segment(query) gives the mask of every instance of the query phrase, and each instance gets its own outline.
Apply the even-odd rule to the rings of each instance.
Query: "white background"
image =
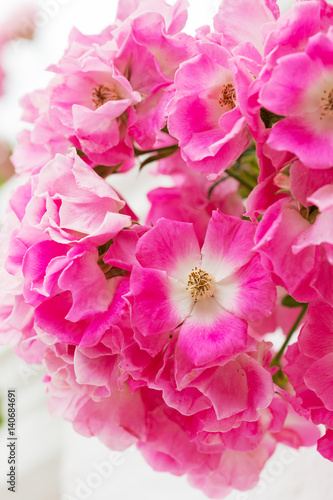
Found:
[[[27,366],[12,354],[10,348],[0,348],[0,390],[4,399],[8,388],[16,388],[18,400],[18,491],[15,495],[8,493],[5,485],[8,466],[6,462],[5,429],[0,429],[0,500],[79,500],[84,498],[90,500],[128,500],[132,499],[159,500],[204,500],[205,496],[188,485],[185,478],[154,472],[133,448],[118,456],[113,455],[95,439],[85,439],[73,432],[70,424],[49,416],[46,406],[47,399],[40,369]],[[40,17],[40,26],[35,41],[9,44],[4,55],[4,62],[8,75],[6,85],[7,93],[5,98],[0,100],[0,136],[14,144],[17,132],[23,128],[20,118],[19,98],[28,92],[46,85],[51,75],[43,70],[60,58],[67,44],[67,36],[73,25],[85,33],[95,33],[114,21],[117,1],[110,0],[61,0],[62,5],[55,0],[37,2],[42,9]],[[265,469],[260,488],[249,493],[236,493],[229,496],[230,500],[309,500],[315,498],[322,500],[331,500],[333,485],[333,465],[323,459],[313,450],[306,449],[293,454],[280,447]],[[130,177],[118,180],[120,191],[131,196],[132,206],[140,203],[140,214],[144,213],[147,208],[143,195],[147,189],[147,174],[132,173]],[[218,7],[218,0],[190,0],[188,32],[193,33],[195,28],[203,24],[209,24]],[[28,2],[24,0],[2,0],[0,6],[0,23],[4,21],[7,15]],[[96,468],[106,461],[103,471],[106,478],[96,475]],[[278,2],[283,9],[289,4],[289,0]],[[0,195],[3,202],[8,186]],[[140,191],[141,197],[133,196]],[[150,181],[149,188],[155,187]]]

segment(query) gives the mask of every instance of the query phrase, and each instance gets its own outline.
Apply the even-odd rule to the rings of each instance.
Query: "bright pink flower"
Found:
[[[296,2],[288,12],[279,17],[277,7],[274,2],[260,2],[258,9],[251,8],[251,2],[237,3],[237,10],[227,3],[222,3],[215,24],[219,31],[223,26],[227,35],[226,39],[236,55],[232,60],[234,80],[239,107],[248,124],[250,130],[257,143],[257,152],[260,168],[259,181],[266,181],[266,185],[258,187],[251,200],[251,210],[255,209],[255,205],[262,210],[263,206],[258,197],[274,195],[276,191],[272,183],[274,173],[281,168],[284,162],[283,156],[289,155],[289,161],[294,159],[292,153],[297,154],[294,149],[283,146],[277,147],[272,143],[270,119],[263,123],[262,106],[279,114],[286,114],[269,107],[268,99],[264,102],[261,98],[264,92],[262,88],[270,79],[277,65],[283,56],[288,56],[303,52],[309,38],[322,30],[327,31],[332,15],[332,8],[323,1]],[[238,23],[240,9],[250,21],[243,24],[246,28],[242,31]],[[278,92],[279,98],[273,97],[274,103],[281,97],[281,102],[285,101],[283,91],[274,89],[272,93]],[[274,148],[280,152],[273,157],[271,162],[266,160],[274,154]],[[259,50],[260,54],[249,48],[250,43]],[[251,81],[248,77],[249,73],[254,75],[256,79]],[[272,22],[273,13],[276,21]],[[279,124],[273,128],[283,127]],[[231,23],[227,23],[231,15]],[[244,54],[244,46],[248,47]],[[243,44],[237,45],[243,40]]]
[[[314,274],[315,262],[315,251],[313,247],[305,248],[298,252],[295,246],[299,237],[305,233],[311,226],[310,222],[308,221],[300,214],[298,205],[287,198],[282,198],[268,208],[258,226],[255,237],[256,244],[255,249],[261,254],[263,266],[272,273],[272,277],[275,283],[285,288],[290,295],[300,302],[307,302],[316,298],[318,294],[311,285]]]
[[[246,122],[239,108],[229,60],[231,59],[232,55],[229,49],[217,43],[207,40],[199,45],[200,51],[198,55],[182,64],[175,77],[176,93],[168,108],[168,127],[171,134],[178,139],[182,156],[191,168],[205,173],[218,174],[234,164],[238,158],[250,144],[251,138]]]
[[[328,429],[325,434],[322,438],[318,440],[318,444],[317,448],[319,452],[325,458],[333,462],[333,430],[329,429]]]
[[[287,202],[290,198],[290,194],[289,177],[282,172],[277,171],[270,160],[263,154],[259,156],[260,175],[257,186],[252,190],[246,202],[246,215],[253,220],[256,220],[259,214],[264,214],[268,208],[279,200],[283,199]],[[266,176],[267,173],[266,168],[273,172]]]
[[[267,138],[267,132],[260,115],[261,106],[258,101],[258,96],[262,83],[260,77],[265,60],[263,59],[264,51],[264,34],[267,27],[274,25],[276,20],[279,16],[279,9],[275,0],[240,0],[236,2],[225,0],[220,3],[218,14],[214,17],[214,32],[222,34],[223,45],[227,45],[232,52],[232,57],[230,61],[230,68],[233,74],[233,79],[237,103],[251,133],[257,142],[257,152]],[[264,174],[261,170],[260,177]],[[260,166],[260,155],[258,155]]]
[[[312,205],[311,196],[320,188],[328,184],[333,184],[333,168],[318,170],[308,168],[299,161],[295,161],[290,168],[290,191],[294,199],[300,202],[304,206],[308,207]]]
[[[269,370],[271,344],[263,342],[257,343],[249,338],[244,352],[231,359],[227,353],[203,366],[199,366],[191,361],[179,345],[179,328],[170,335],[166,332],[156,336],[142,336],[135,326],[133,330],[121,323],[121,360],[120,365],[135,381],[128,381],[133,389],[146,385],[150,388],[161,391],[165,403],[182,414],[191,418],[191,428],[193,433],[204,432],[225,432],[237,427],[243,422],[258,420],[262,410],[270,405],[274,393],[271,374]]]
[[[297,343],[289,347],[286,355],[287,363],[284,369],[301,402],[302,406],[309,412],[312,420],[316,425],[323,424],[328,428],[327,435],[318,442],[318,450],[327,458],[333,461],[333,444],[332,440],[333,418],[332,374],[333,350],[333,314],[332,307],[321,302],[310,304],[306,322],[302,329]]]
[[[252,252],[254,227],[251,223],[235,218],[223,215],[217,211],[213,213],[201,252],[192,225],[160,219],[155,227],[139,239],[136,257],[142,267],[134,267],[131,276],[131,293],[133,297],[132,318],[134,324],[145,336],[154,335],[173,330],[181,324],[178,345],[195,364],[203,364],[217,359],[221,356],[232,356],[245,349],[247,337],[245,319],[255,319],[270,313],[274,304],[276,291],[262,267],[259,258]]]
[[[332,227],[333,207],[332,198],[333,188],[333,184],[324,184],[311,195],[307,197],[309,204],[318,208],[319,214],[314,213],[315,219],[313,223],[302,233],[298,237],[293,246],[293,251],[299,255],[303,252],[311,252],[315,251],[315,262],[313,276],[311,285],[316,290],[323,300],[329,302],[333,307],[333,295],[330,284],[333,275],[332,271],[333,255],[333,240],[331,228]],[[325,180],[325,175],[331,175],[329,171],[322,171],[321,174],[313,184],[319,184]]]
[[[333,33],[331,28],[327,34],[319,33],[309,39],[305,51],[284,56],[279,59],[268,82],[264,84],[260,93],[259,101],[267,109],[277,114],[286,117],[274,125],[268,139],[268,144],[279,151],[286,150],[296,154],[301,162],[310,168],[324,169],[331,167],[333,151]]]

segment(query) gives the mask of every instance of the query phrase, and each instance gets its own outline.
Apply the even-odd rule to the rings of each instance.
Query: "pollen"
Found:
[[[106,102],[115,100],[119,100],[119,97],[113,86],[109,84],[105,84],[93,88],[92,96],[92,100],[94,105],[96,109],[100,107],[106,103]]]
[[[230,111],[231,110],[235,108],[237,104],[236,101],[236,93],[234,85],[232,83],[228,83],[222,86],[219,98],[219,104],[223,107],[228,107]]]
[[[324,90],[320,101],[321,114],[320,117],[321,121],[324,117],[333,117],[333,88],[330,90]]]
[[[188,291],[192,299],[196,302],[199,300],[202,300],[208,297],[212,297],[214,293],[215,287],[215,280],[214,276],[201,269],[202,268],[195,267],[188,276],[188,280],[186,288]]]

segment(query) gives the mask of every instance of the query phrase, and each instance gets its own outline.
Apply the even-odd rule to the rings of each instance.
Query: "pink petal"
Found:
[[[333,374],[332,370],[333,362],[333,352],[332,352],[324,356],[312,365],[307,371],[304,377],[305,382],[308,387],[314,391],[317,395],[323,402],[325,406],[328,410],[333,411]]]
[[[274,22],[279,14],[279,8],[274,0],[238,0],[235,4],[234,0],[224,0],[221,4],[218,13],[214,19],[214,27],[217,32],[222,33],[227,43],[234,46],[244,42],[250,42],[260,51],[262,51],[262,41],[261,28],[264,24]]]
[[[247,221],[243,221],[239,218],[225,215],[218,211],[214,211],[208,226],[204,244],[202,248],[202,268],[206,271],[214,275],[216,282],[229,276],[250,260],[253,255],[252,249],[254,245],[254,241],[255,225]]]
[[[263,85],[260,94],[259,101],[261,105],[273,112],[280,115],[300,114],[304,112],[304,108],[306,97],[306,89],[318,80],[318,67],[306,53],[296,53],[284,57],[279,61],[277,66],[274,70],[271,77],[267,83]]]
[[[315,302],[309,306],[307,317],[307,320],[299,336],[299,345],[302,352],[307,356],[317,360],[330,353],[333,352],[333,308],[327,304]]]
[[[331,429],[327,429],[326,433],[323,437],[318,440],[318,444],[317,448],[320,454],[325,458],[333,462],[333,430]]]
[[[327,185],[333,184],[333,168],[322,170],[309,169],[299,161],[295,161],[290,168],[290,189],[292,196],[304,206],[316,205],[321,211],[333,206],[332,197],[332,187]]]
[[[217,289],[214,295],[219,304],[237,317],[251,321],[266,316],[271,313],[274,307],[277,295],[276,287],[262,266],[258,255],[247,264],[237,271],[235,275],[220,282],[216,287]]]
[[[58,282],[60,287],[64,290],[70,290],[73,298],[73,304],[66,317],[67,320],[74,322],[89,318],[101,312],[106,312],[113,298],[113,294],[109,288],[108,283],[104,274],[97,264],[97,256],[87,252],[79,258],[72,261],[70,265],[61,275]]]
[[[178,342],[178,346],[194,364],[199,365],[207,363],[222,356],[231,356],[243,349],[246,343],[247,333],[247,326],[246,322],[235,317],[220,307],[213,298],[207,298],[196,303],[190,317],[187,318],[181,328]]]
[[[142,266],[166,271],[169,275],[186,283],[188,280],[188,275],[195,266],[200,265],[201,258],[199,244],[192,224],[173,221],[166,219],[160,219],[154,228],[147,232],[138,242],[136,255],[137,259]]]
[[[275,124],[268,139],[268,144],[273,148],[279,151],[286,150],[291,152],[298,156],[301,162],[308,167],[314,169],[325,169],[330,168],[332,164],[333,148],[333,132],[327,128],[325,131],[317,129],[314,123],[311,127],[304,119],[304,117],[287,117]]]
[[[188,315],[190,312],[193,302],[187,294],[184,284],[182,286],[182,293],[176,294],[179,287],[177,281],[168,277],[165,271],[141,268],[134,266],[131,275],[130,289],[134,299],[134,303],[132,309],[132,320],[134,325],[141,331],[143,335],[153,335],[175,329]]]

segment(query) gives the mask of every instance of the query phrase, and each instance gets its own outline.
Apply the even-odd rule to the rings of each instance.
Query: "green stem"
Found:
[[[211,196],[213,191],[215,188],[216,187],[221,183],[227,180],[228,179],[227,175],[226,177],[224,177],[215,182],[210,188],[207,195],[208,199],[209,200]]]
[[[142,155],[157,152],[155,153],[160,153],[172,151],[176,151],[178,149],[178,145],[173,145],[171,146],[148,150],[142,150],[134,149],[135,155],[135,156],[139,156]]]
[[[285,341],[280,349],[276,355],[273,359],[271,363],[271,366],[280,366],[280,361],[283,354],[286,348],[287,347],[292,336],[295,332],[300,324],[303,318],[307,311],[308,305],[309,304],[304,304],[300,313],[287,336]]]
[[[226,172],[229,176],[234,178],[240,182],[242,184],[252,191],[256,185],[257,184],[252,183],[249,181],[245,179],[239,174],[231,169],[227,169]]]

